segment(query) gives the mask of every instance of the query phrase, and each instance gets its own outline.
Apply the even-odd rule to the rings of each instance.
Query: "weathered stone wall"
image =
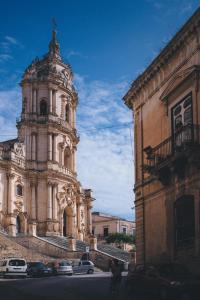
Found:
[[[26,259],[28,261],[43,261],[49,259],[51,259],[45,255],[43,255],[39,253],[33,249],[27,249],[27,248],[20,245],[14,241],[0,233],[0,258],[9,257],[22,257]]]

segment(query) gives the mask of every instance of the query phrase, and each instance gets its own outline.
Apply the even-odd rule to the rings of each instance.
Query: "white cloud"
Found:
[[[0,91],[0,141],[13,138],[16,137],[17,132],[16,127],[16,117],[18,117],[20,113],[21,105],[21,95],[19,89],[15,89],[11,90],[8,90]]]
[[[77,51],[72,50],[68,52],[67,56],[68,60],[69,58],[75,56],[81,58],[87,59],[89,57],[85,55],[84,55],[81,53]]]
[[[5,36],[5,38],[6,42],[11,44],[14,45],[21,47],[23,47],[23,46],[16,38],[9,36]]]
[[[112,214],[130,218],[134,217],[131,208],[133,205],[133,160],[130,133],[130,129],[132,132],[131,113],[124,105],[121,99],[127,90],[128,86],[126,81],[109,84],[101,81],[90,81],[76,74],[75,81],[78,90],[79,98],[78,117],[77,115],[78,128],[80,135],[80,143],[78,146],[78,165],[77,169],[79,178],[84,187],[92,188],[96,200],[94,203],[94,210],[112,213]]]
[[[2,53],[4,54],[0,54],[0,62],[6,61],[12,59],[12,56],[8,54]]]

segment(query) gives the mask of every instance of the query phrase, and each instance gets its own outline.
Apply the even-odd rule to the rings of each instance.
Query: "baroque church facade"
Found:
[[[72,83],[73,75],[70,66],[63,62],[60,53],[60,47],[56,37],[56,31],[53,31],[48,53],[41,59],[36,58],[25,71],[21,81],[22,95],[22,108],[21,117],[17,120],[18,138],[0,143],[0,227],[13,237],[19,234],[30,235],[54,235],[69,236],[77,239],[84,240],[92,233],[92,225],[91,210],[93,200],[90,189],[83,189],[77,178],[76,169],[76,152],[79,139],[76,129],[76,110],[78,102],[78,97]]]

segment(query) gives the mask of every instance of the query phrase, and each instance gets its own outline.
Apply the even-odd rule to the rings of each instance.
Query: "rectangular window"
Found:
[[[107,237],[109,233],[109,231],[108,227],[104,227],[103,232],[104,237]]]
[[[172,108],[172,132],[174,148],[175,150],[182,146],[183,144],[188,142],[192,142],[193,136],[193,124],[192,103],[192,95],[191,93],[187,96]]]
[[[122,227],[122,232],[123,234],[127,234],[127,227],[125,226]]]

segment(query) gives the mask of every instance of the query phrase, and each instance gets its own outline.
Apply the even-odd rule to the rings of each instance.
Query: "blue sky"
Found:
[[[79,178],[85,187],[93,188],[95,198],[94,209],[115,214],[131,219],[133,215],[132,209],[134,196],[132,191],[134,179],[133,173],[131,117],[131,113],[123,104],[121,99],[127,90],[132,80],[137,77],[199,6],[199,1],[182,0],[106,0],[79,0],[35,1],[11,0],[1,2],[0,21],[0,140],[11,138],[16,135],[15,124],[16,117],[20,115],[21,103],[21,96],[18,84],[24,69],[37,56],[42,56],[47,50],[52,28],[51,19],[56,18],[58,26],[58,38],[60,42],[62,55],[71,65],[75,75],[75,85],[79,92],[78,127],[81,140],[78,149],[78,170]]]

